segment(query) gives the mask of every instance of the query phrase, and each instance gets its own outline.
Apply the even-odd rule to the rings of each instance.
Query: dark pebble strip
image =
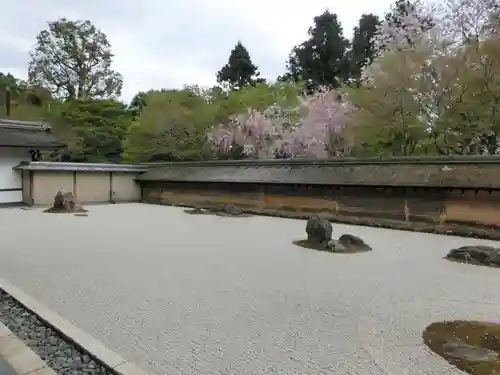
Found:
[[[59,375],[119,375],[119,373],[98,362],[84,350],[66,338],[60,333],[42,320],[35,314],[4,291],[0,289],[0,321],[8,328]]]

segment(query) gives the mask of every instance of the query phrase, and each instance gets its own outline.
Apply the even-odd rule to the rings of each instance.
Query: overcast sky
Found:
[[[30,50],[34,44],[37,33],[46,26],[46,22],[63,17],[70,19],[89,19],[109,37],[115,57],[114,68],[124,76],[123,100],[129,101],[137,91],[155,88],[180,88],[185,84],[214,85],[216,71],[226,63],[231,49],[239,39],[248,49],[254,63],[259,66],[262,76],[271,79],[284,72],[287,56],[292,47],[305,39],[314,16],[321,14],[327,8],[338,14],[346,35],[350,36],[362,12],[382,15],[390,6],[392,0],[237,0],[143,0],[137,1],[109,0],[89,0],[80,2],[69,0],[45,0],[41,2],[27,1],[9,1],[2,5],[0,28],[0,72],[9,72],[21,78],[26,78]]]

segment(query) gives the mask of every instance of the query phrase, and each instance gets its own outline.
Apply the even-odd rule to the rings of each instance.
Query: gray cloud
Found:
[[[283,72],[288,52],[305,38],[313,17],[329,6],[331,10],[338,13],[347,35],[352,30],[362,12],[383,13],[393,1],[387,0],[352,0],[344,5],[332,4],[324,0],[311,0],[297,3],[276,1],[254,0],[250,2],[243,0],[174,0],[170,1],[144,0],[137,2],[126,2],[115,0],[89,0],[85,2],[72,2],[65,0],[46,0],[42,3],[11,2],[3,6],[0,27],[0,69],[26,76],[29,53],[38,32],[45,27],[47,22],[62,17],[73,19],[89,19],[109,36],[115,56],[115,69],[121,72],[125,79],[123,98],[128,101],[138,90],[167,87],[180,87],[184,84],[210,85],[215,83],[215,73],[227,60],[229,52],[238,39],[250,50],[254,63],[258,65],[263,76],[272,79]]]

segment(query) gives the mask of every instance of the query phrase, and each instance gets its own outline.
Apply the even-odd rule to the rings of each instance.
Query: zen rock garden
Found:
[[[424,343],[433,351],[461,370],[474,375],[483,375],[500,374],[500,324],[474,321],[448,321],[434,323],[428,326],[423,334]]]
[[[78,216],[87,216],[88,211],[83,208],[75,196],[72,192],[64,192],[60,189],[54,198],[53,206],[43,212],[52,213],[70,213],[74,214]]]
[[[483,246],[478,245],[474,246],[464,246],[459,248],[453,249],[449,252],[445,258],[451,261],[459,262],[464,263],[475,265],[479,265],[493,267],[500,267],[500,249],[488,246]]]
[[[474,267],[472,263],[498,266],[496,249],[477,245],[495,244],[473,239],[419,234],[405,231],[337,225],[320,214],[305,221],[254,216],[248,219],[231,219],[240,215],[239,206],[213,204],[214,209],[195,209],[191,211],[207,216],[191,217],[179,208],[134,203],[92,206],[90,218],[73,219],[73,214],[84,209],[72,193],[54,191],[55,199],[50,212],[68,212],[72,215],[42,215],[37,207],[31,212],[16,210],[0,210],[5,234],[1,265],[4,278],[17,280],[21,289],[33,290],[33,276],[41,281],[36,293],[39,300],[55,309],[75,306],[69,313],[76,325],[87,326],[101,317],[81,313],[78,302],[83,292],[92,311],[104,311],[117,342],[127,343],[123,350],[130,353],[139,350],[144,362],[160,360],[157,372],[166,373],[177,363],[170,356],[156,356],[171,349],[167,340],[158,340],[151,346],[146,332],[173,332],[179,347],[189,348],[209,320],[220,326],[220,336],[193,349],[205,354],[198,363],[197,374],[207,374],[221,362],[211,354],[221,347],[238,347],[241,336],[231,332],[246,333],[250,322],[255,332],[273,332],[273,337],[253,335],[251,345],[262,346],[262,353],[273,353],[276,342],[286,336],[301,334],[307,344],[297,347],[293,339],[284,349],[294,356],[282,366],[293,373],[314,373],[325,364],[324,353],[328,353],[329,373],[365,374],[383,362],[392,374],[460,374],[457,367],[474,375],[499,374],[500,330],[496,324],[465,321],[469,319],[497,322],[500,296],[497,292],[500,275],[494,268]],[[240,368],[260,362],[250,373],[264,372],[281,361],[282,357],[247,358],[237,352],[228,358]],[[53,335],[33,338],[23,325],[14,334],[26,335],[48,357],[58,359],[51,343],[61,344]],[[81,362],[68,347],[68,366],[97,366],[86,357]],[[96,289],[94,280],[110,280],[110,270],[120,269],[112,275],[113,282]],[[202,300],[199,308],[193,309],[193,296],[211,296]],[[95,263],[96,258],[117,260],[113,265]],[[63,258],[65,265],[78,265],[77,273],[60,266]],[[178,316],[179,311],[191,311],[182,315],[182,322],[164,316]],[[353,353],[377,348],[359,359]],[[78,241],[67,241],[61,246],[61,232],[68,240],[78,235]],[[27,271],[24,279],[18,278],[19,264]],[[145,309],[144,294],[149,297],[153,308]],[[130,293],[130,273],[134,273],[134,293]],[[451,250],[455,263],[442,258]],[[17,251],[21,249],[37,249],[43,241],[43,251]],[[186,361],[185,372],[192,370],[191,361]],[[129,327],[139,315],[140,325]],[[165,274],[172,283],[165,289]],[[255,310],[263,317],[256,323]],[[137,222],[141,227],[141,236],[137,236]],[[20,312],[13,304],[12,316]],[[126,305],[116,304],[117,295]],[[159,228],[174,228],[165,234]],[[233,309],[241,314],[234,320]],[[107,301],[107,308],[102,310],[102,301]],[[451,318],[463,321],[442,322]]]
[[[307,239],[305,240],[295,241],[294,244],[306,248],[335,253],[353,253],[370,251],[373,249],[360,238],[350,234],[343,234],[337,239],[332,239],[333,230],[332,225],[329,221],[318,216],[314,216],[307,221],[306,228]]]

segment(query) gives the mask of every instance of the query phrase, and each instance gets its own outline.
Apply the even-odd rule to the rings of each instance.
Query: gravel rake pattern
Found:
[[[8,328],[59,375],[118,375],[119,373],[101,364],[93,358],[81,348],[65,337],[4,291],[0,289],[0,321]]]

